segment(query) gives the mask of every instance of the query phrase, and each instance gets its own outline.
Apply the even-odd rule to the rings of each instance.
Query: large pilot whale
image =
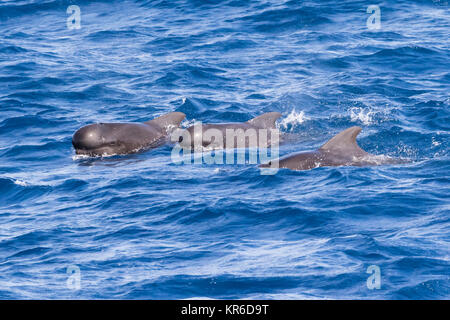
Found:
[[[275,143],[275,139],[279,143],[279,137],[278,132],[271,132],[271,129],[275,129],[275,123],[278,118],[282,116],[280,112],[268,112],[243,123],[222,123],[200,124],[195,124],[184,130],[180,133],[178,141],[183,148],[189,148],[196,151],[198,146],[208,150],[217,149],[247,148],[258,147],[268,147]],[[264,132],[260,129],[266,129]]]
[[[355,126],[342,131],[327,142],[317,150],[309,152],[304,152],[292,154],[277,160],[272,161],[265,164],[260,165],[261,168],[286,168],[294,170],[307,170],[319,167],[332,166],[365,166],[387,164],[394,164],[405,163],[406,161],[402,159],[397,159],[382,155],[376,155],[370,154],[360,148],[356,141],[356,136],[363,130],[359,127]]]
[[[101,156],[127,154],[136,152],[160,146],[166,142],[173,129],[177,128],[181,122],[185,118],[185,114],[180,112],[172,112],[143,123],[98,123],[85,126],[76,131],[73,136],[72,141],[76,154],[92,156]]]

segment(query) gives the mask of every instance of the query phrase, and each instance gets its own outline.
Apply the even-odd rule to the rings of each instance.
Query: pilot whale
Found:
[[[185,118],[185,114],[180,112],[172,112],[143,123],[98,123],[85,126],[76,131],[73,136],[72,141],[73,147],[75,148],[76,154],[92,156],[102,156],[128,154],[160,146],[164,144],[172,131],[180,125],[181,121]]]
[[[207,150],[218,149],[248,148],[257,147],[267,147],[279,141],[279,135],[277,130],[272,130],[277,132],[271,132],[270,129],[275,129],[275,121],[282,116],[280,112],[269,112],[254,118],[246,122],[238,123],[223,123],[201,124],[195,124],[184,130],[180,133],[178,142],[182,148],[188,148],[192,150],[197,150],[199,146]],[[261,129],[267,129],[262,132]],[[266,136],[262,137],[263,133]]]
[[[319,167],[332,166],[366,166],[386,164],[396,164],[405,163],[406,161],[402,159],[397,159],[382,155],[376,155],[370,154],[359,147],[356,141],[356,137],[363,130],[359,127],[355,126],[342,131],[327,142],[317,150],[310,152],[304,152],[292,154],[282,158],[260,165],[261,168],[286,168],[294,170],[307,170]]]

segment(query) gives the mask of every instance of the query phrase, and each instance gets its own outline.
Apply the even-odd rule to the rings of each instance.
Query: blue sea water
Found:
[[[450,9],[447,1],[365,1],[197,0],[111,1],[8,0],[0,2],[0,299],[182,299],[186,298],[281,299],[450,299],[450,164],[449,145],[450,123]],[[145,121],[172,110],[186,113],[185,127],[196,121],[211,122],[245,121],[264,112],[277,111],[284,114],[277,124],[289,141],[280,147],[280,154],[315,149],[339,131],[354,125],[364,128],[357,141],[367,152],[410,159],[407,164],[370,167],[337,167],[298,171],[280,170],[276,175],[261,175],[257,165],[174,164],[171,160],[172,145],[129,156],[85,159],[76,156],[71,144],[72,134],[83,125],[95,122]],[[381,29],[368,29],[368,5],[380,5]],[[80,29],[70,29],[67,24],[69,4],[80,6]],[[373,278],[370,267],[379,270],[380,288],[368,286]]]

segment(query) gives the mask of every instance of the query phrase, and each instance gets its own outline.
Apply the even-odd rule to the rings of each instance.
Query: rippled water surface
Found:
[[[449,193],[450,71],[450,9],[446,1],[381,1],[381,30],[367,29],[367,1],[202,1],[198,0],[112,1],[9,0],[0,2],[0,299],[34,298],[123,298],[132,299],[225,298],[450,299]],[[280,154],[315,149],[339,131],[354,125],[364,128],[357,141],[367,152],[410,159],[407,164],[372,167],[319,168],[301,172],[281,170],[276,175],[261,175],[257,165],[178,165],[171,162],[172,145],[130,156],[84,159],[77,158],[71,144],[72,133],[83,125],[94,122],[146,121],[169,111],[185,112],[184,128],[195,121],[212,122],[246,121],[264,112],[277,111],[283,115],[277,124],[289,141],[280,147]],[[81,29],[67,29],[67,6],[78,5],[81,11]],[[367,288],[368,268],[373,265],[380,269],[380,289]],[[75,286],[79,269],[80,289]]]

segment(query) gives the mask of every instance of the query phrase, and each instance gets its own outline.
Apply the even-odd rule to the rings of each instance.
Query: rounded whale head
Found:
[[[72,143],[77,154],[92,156],[97,156],[123,154],[134,153],[146,149],[157,147],[164,143],[168,134],[174,127],[178,127],[181,121],[185,118],[185,114],[180,112],[172,112],[142,123],[99,123],[87,125],[81,128],[75,132],[72,139]]]
[[[120,131],[120,124],[109,124],[100,123],[96,124],[92,124],[82,127],[73,134],[72,142],[77,154],[93,155],[97,155],[119,153],[125,146],[125,141],[118,139],[118,134]]]

